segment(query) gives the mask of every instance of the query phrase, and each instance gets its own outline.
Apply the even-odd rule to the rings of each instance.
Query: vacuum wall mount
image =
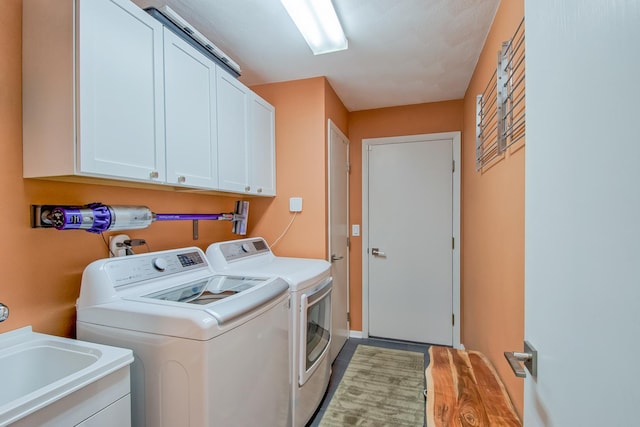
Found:
[[[159,221],[193,220],[193,239],[198,240],[198,220],[221,220],[233,222],[232,230],[234,234],[245,235],[247,229],[248,211],[249,201],[236,201],[234,212],[230,213],[221,213],[205,214],[153,213],[147,206],[106,205],[98,202],[80,206],[58,205],[31,205],[31,222],[32,228],[54,228],[58,230],[83,230],[98,234],[108,231],[126,230],[147,228],[152,222]]]

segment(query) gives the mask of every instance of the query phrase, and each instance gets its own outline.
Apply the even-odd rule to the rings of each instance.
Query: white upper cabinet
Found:
[[[251,186],[257,194],[267,196],[274,196],[276,192],[275,169],[275,108],[253,92],[250,100],[249,119],[249,145],[250,169],[250,180]]]
[[[273,107],[229,74],[218,69],[218,104],[219,187],[223,190],[254,195],[275,196],[275,111]]]
[[[167,183],[192,187],[218,188],[218,172],[216,118],[216,64],[169,30],[165,28],[165,83]]]
[[[274,109],[202,52],[183,40],[129,0],[23,0],[23,175],[27,178],[42,178],[124,185],[147,183],[244,194],[275,196],[275,164]]]
[[[250,90],[227,72],[219,69],[217,79],[217,99],[218,137],[219,187],[223,190],[241,193],[248,193],[252,190],[249,181],[248,148],[248,134]]]
[[[164,181],[165,170],[162,25],[128,0],[70,1],[25,0],[23,4],[24,177],[79,175],[142,181]]]

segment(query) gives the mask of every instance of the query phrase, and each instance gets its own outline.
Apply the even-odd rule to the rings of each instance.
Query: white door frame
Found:
[[[369,235],[368,231],[369,219],[369,204],[368,159],[369,147],[374,145],[451,139],[453,148],[453,157],[455,168],[453,172],[453,236],[455,243],[452,256],[453,272],[452,276],[453,282],[453,292],[452,299],[455,322],[453,328],[453,348],[461,348],[460,337],[460,326],[461,322],[460,311],[460,249],[461,245],[460,230],[460,210],[461,132],[447,132],[440,133],[378,138],[362,139],[362,281],[362,338],[369,338],[369,295],[369,278],[368,271],[369,256],[368,252],[369,244]]]

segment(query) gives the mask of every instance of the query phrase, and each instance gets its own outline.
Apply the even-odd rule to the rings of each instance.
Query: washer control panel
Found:
[[[138,255],[133,257],[119,257],[111,259],[105,265],[106,272],[110,280],[115,287],[127,285],[151,279],[155,279],[182,272],[198,269],[209,269],[209,265],[203,252],[197,248],[188,248],[188,249],[164,251],[147,254]]]

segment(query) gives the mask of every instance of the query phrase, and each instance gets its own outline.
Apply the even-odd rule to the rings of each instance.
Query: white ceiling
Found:
[[[132,0],[142,7],[168,5],[242,67],[241,81],[248,86],[320,76],[326,76],[334,89],[349,111],[422,103],[462,98],[467,87],[500,0],[332,0],[349,42],[349,50],[324,55],[314,56],[284,9],[279,0]]]

